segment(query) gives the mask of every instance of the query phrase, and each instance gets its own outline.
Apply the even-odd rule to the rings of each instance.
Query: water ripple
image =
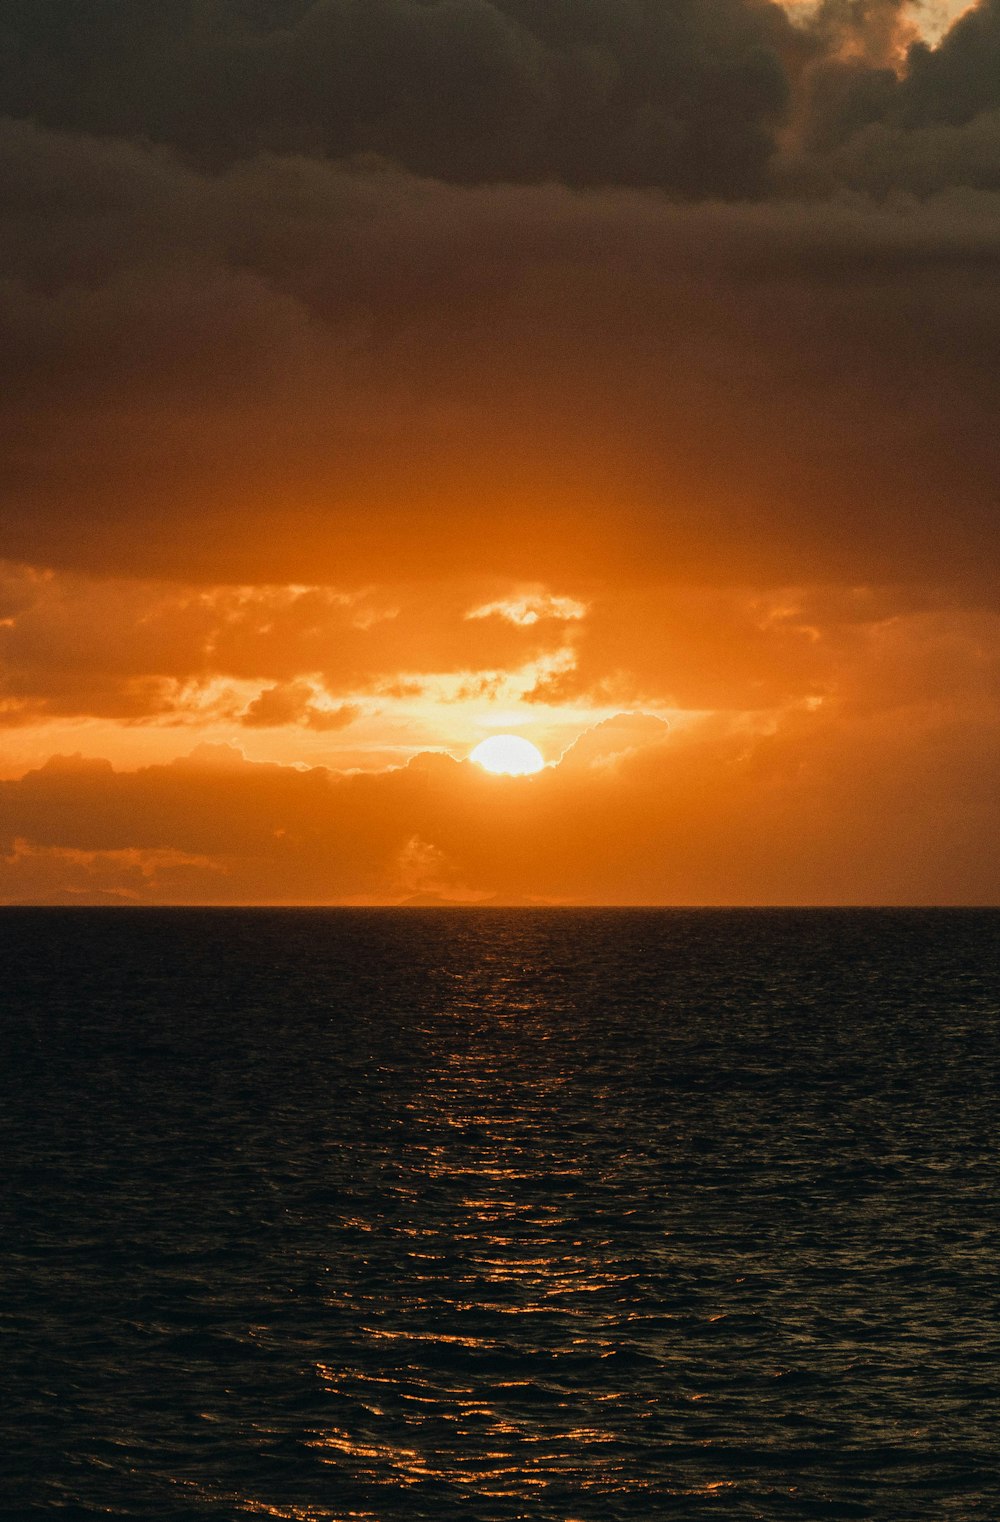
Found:
[[[257,1516],[300,1522],[649,1522],[669,1518],[994,1522],[1000,1514],[993,1416],[1000,1387],[997,1336],[1000,914],[979,911],[123,913],[4,912],[3,1107],[6,1290],[0,1322],[9,1356],[2,1456],[6,1515],[144,1518],[181,1522]]]

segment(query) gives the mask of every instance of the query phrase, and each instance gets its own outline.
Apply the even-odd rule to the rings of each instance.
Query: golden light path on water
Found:
[[[316,1374],[340,1407],[360,1413],[357,1422],[330,1425],[309,1441],[318,1457],[369,1490],[423,1498],[434,1491],[507,1508],[534,1496],[540,1504],[563,1486],[610,1505],[635,1503],[655,1489],[655,1398],[631,1390],[629,1364],[646,1326],[637,1304],[642,1265],[623,1245],[615,1193],[580,1210],[589,1168],[574,1127],[555,1135],[548,1118],[564,1102],[573,1071],[548,1050],[545,1027],[554,990],[544,964],[510,957],[500,948],[454,978],[454,1016],[469,1032],[415,1088],[406,1106],[409,1166],[397,1182],[391,1211],[395,1288],[390,1298],[376,1285],[357,1284],[351,1310],[363,1356],[350,1363],[317,1363]],[[678,1496],[712,1495],[732,1482],[714,1478],[678,1486]],[[648,1461],[636,1461],[629,1429],[650,1422]],[[517,1062],[524,1022],[535,1028],[536,1056]],[[354,1226],[371,1239],[389,1223],[356,1218]],[[427,1443],[426,1423],[437,1424],[437,1442]],[[436,1019],[425,1033],[438,1040]],[[594,1231],[591,1214],[606,1221]]]

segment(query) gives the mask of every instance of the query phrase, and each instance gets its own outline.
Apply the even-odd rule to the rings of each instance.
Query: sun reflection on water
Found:
[[[316,1366],[325,1389],[356,1414],[353,1423],[331,1424],[311,1439],[318,1453],[368,1486],[418,1488],[438,1483],[470,1505],[532,1495],[563,1483],[572,1469],[576,1486],[613,1494],[642,1491],[647,1482],[643,1469],[614,1456],[627,1439],[614,1414],[636,1416],[626,1388],[595,1387],[590,1371],[619,1357],[637,1270],[621,1256],[611,1231],[593,1232],[595,1206],[585,1193],[589,1172],[582,1155],[586,1135],[550,1124],[554,1109],[576,1078],[571,1051],[548,1051],[549,978],[521,954],[515,966],[499,957],[485,959],[464,978],[452,978],[450,1009],[425,1029],[437,1058],[414,1085],[395,1123],[408,1139],[404,1165],[395,1167],[380,1212],[380,1229],[395,1244],[393,1269],[356,1286],[350,1306],[361,1356],[352,1367]],[[391,1390],[393,1415],[365,1392]],[[442,1021],[450,1018],[449,1050],[441,1051]]]

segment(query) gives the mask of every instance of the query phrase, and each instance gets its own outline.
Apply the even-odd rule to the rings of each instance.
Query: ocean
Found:
[[[612,1522],[622,1519],[866,1519],[997,1522],[1000,1287],[1000,912],[971,910],[7,910],[0,911],[3,1230],[1,1516],[194,1522],[254,1517],[320,1522]]]

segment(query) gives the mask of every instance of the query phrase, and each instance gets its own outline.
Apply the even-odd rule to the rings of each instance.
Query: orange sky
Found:
[[[425,894],[466,901],[758,903],[991,901],[998,889],[992,829],[997,793],[996,697],[1000,617],[899,589],[727,589],[669,584],[502,590],[458,582],[402,585],[345,595],[319,587],[206,588],[31,574],[8,569],[2,642],[10,674],[5,747],[3,892],[7,900],[217,902],[394,902]],[[550,764],[534,777],[490,777],[465,758],[479,738],[502,729],[532,738]]]
[[[0,902],[394,903],[419,898],[577,903],[1000,903],[995,841],[999,790],[1000,336],[1000,4],[984,2],[958,21],[897,6],[781,8],[754,0],[612,9],[517,2],[375,8],[365,36],[340,29],[340,7],[296,0],[208,9],[191,32],[140,6],[127,36],[86,0],[57,3],[50,23],[67,28],[61,52],[27,15],[0,68],[10,115],[0,121]],[[490,778],[466,758],[478,740],[504,730],[532,739],[549,764],[533,778]]]

